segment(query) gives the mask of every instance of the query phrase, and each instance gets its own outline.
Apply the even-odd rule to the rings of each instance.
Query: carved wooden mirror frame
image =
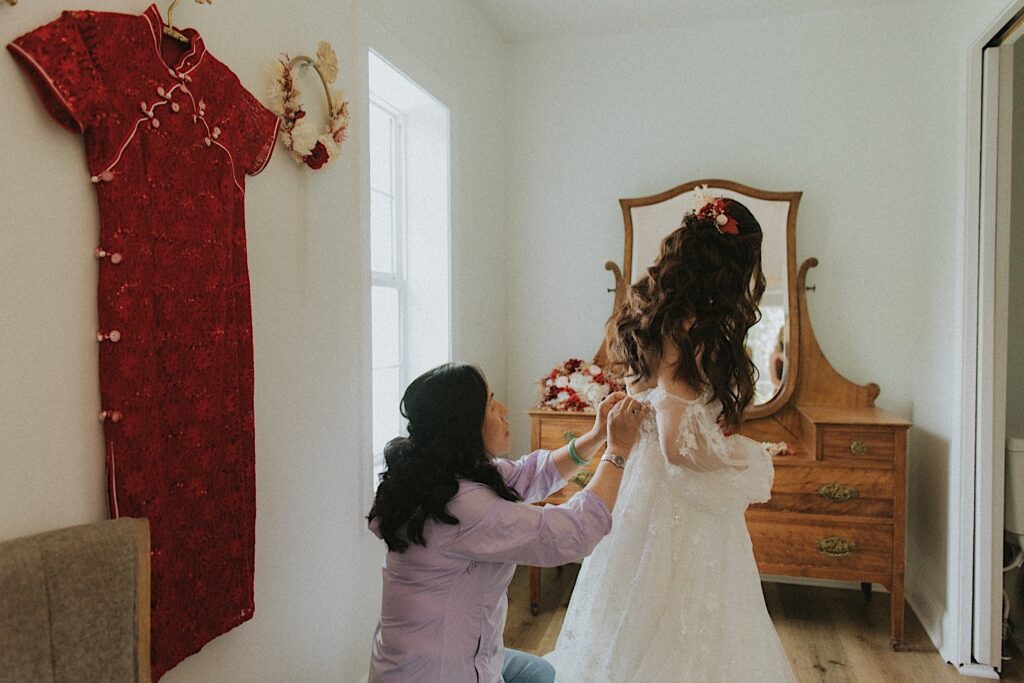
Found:
[[[618,309],[633,278],[633,208],[655,205],[670,200],[699,186],[706,185],[712,190],[718,188],[732,191],[740,195],[763,200],[789,203],[786,226],[787,322],[789,329],[784,375],[779,390],[765,403],[748,407],[744,416],[745,420],[768,417],[787,405],[797,386],[798,373],[800,368],[800,316],[802,299],[800,290],[803,286],[806,270],[802,268],[798,275],[796,263],[796,219],[802,192],[774,192],[755,188],[732,181],[719,179],[701,179],[688,182],[655,195],[643,197],[619,199],[625,230],[624,256],[622,269],[613,261],[606,262],[605,268],[613,273],[615,280],[615,294],[612,316]],[[606,349],[603,343],[594,360],[601,365],[606,359]],[[665,235],[677,226],[670,226]]]

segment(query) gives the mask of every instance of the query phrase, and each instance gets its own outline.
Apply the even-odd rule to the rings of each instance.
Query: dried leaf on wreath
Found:
[[[330,44],[325,41],[321,41],[318,45],[316,56],[317,56],[316,65],[320,72],[328,83],[332,83],[337,79],[338,73],[338,66],[336,54]]]

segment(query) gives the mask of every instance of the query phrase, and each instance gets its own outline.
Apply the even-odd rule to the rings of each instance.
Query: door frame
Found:
[[[971,46],[968,55],[968,90],[966,180],[963,255],[963,334],[958,529],[954,616],[956,627],[955,658],[951,660],[963,674],[997,679],[1001,663],[1001,560],[1002,546],[1004,466],[999,435],[1005,431],[1005,396],[1002,408],[997,406],[999,392],[1005,393],[1005,317],[998,314],[1005,265],[997,260],[996,202],[998,177],[995,137],[999,129],[1000,53],[985,49],[998,47],[1007,33],[1020,31],[1019,20],[1024,10],[1024,0],[1016,0],[1000,14]],[[1002,353],[1003,383],[994,381]],[[997,87],[986,87],[986,82],[997,81]]]

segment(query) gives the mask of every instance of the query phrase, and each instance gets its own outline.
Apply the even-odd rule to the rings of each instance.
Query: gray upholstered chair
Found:
[[[0,544],[0,681],[51,682],[150,682],[150,587],[149,526],[147,520],[124,518],[49,532]]]

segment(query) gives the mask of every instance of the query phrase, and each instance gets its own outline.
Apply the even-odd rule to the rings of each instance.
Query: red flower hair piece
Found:
[[[712,220],[721,234],[739,235],[739,228],[735,219],[728,214],[727,207],[727,202],[725,198],[716,196],[711,193],[706,184],[695,189],[695,207],[692,211],[698,219]]]

